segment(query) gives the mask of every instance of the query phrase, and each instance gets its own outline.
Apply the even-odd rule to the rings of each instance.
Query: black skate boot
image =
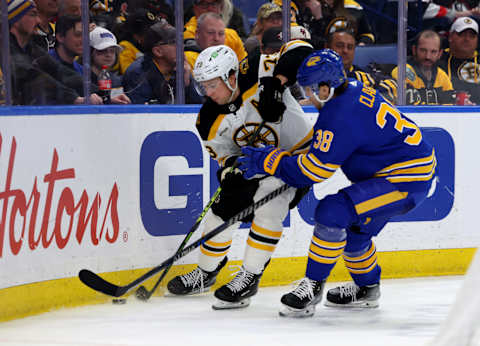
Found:
[[[279,311],[280,316],[287,317],[307,317],[312,316],[315,312],[315,306],[322,300],[322,294],[325,283],[325,281],[316,281],[306,277],[300,281],[299,285],[292,291],[282,296],[281,302],[285,307]]]
[[[353,283],[349,283],[349,284],[331,289],[327,292],[325,306],[342,307],[350,307],[375,308],[379,306],[380,291],[379,283],[360,287]]]
[[[172,279],[167,285],[168,291],[175,295],[188,295],[200,293],[208,291],[212,285],[216,282],[216,278],[220,270],[224,267],[228,260],[226,256],[220,263],[217,267],[215,271],[209,272],[203,270],[197,266],[193,271],[186,274],[177,276]]]
[[[236,275],[232,281],[216,290],[214,294],[217,300],[211,307],[216,310],[242,308],[249,306],[250,302],[250,297],[254,296],[257,292],[260,279],[263,274],[254,274],[241,267],[240,271]]]

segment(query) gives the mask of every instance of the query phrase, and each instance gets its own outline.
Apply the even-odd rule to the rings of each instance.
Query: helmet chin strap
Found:
[[[323,107],[323,105],[327,102],[333,97],[335,89],[331,87],[330,86],[330,91],[328,97],[322,101],[319,97],[317,93],[313,93],[313,96],[318,103]]]
[[[233,89],[230,85],[228,79],[226,84],[228,88],[232,92],[230,97],[227,103],[227,104],[232,102],[233,98],[235,93],[238,88],[238,78],[236,78],[235,82],[235,86]]]

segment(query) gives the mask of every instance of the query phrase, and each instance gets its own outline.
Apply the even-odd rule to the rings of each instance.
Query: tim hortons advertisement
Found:
[[[193,225],[217,187],[215,171],[217,167],[203,147],[195,128],[195,113],[184,114],[180,111],[174,114],[163,113],[113,114],[22,115],[0,117],[0,288],[33,282],[76,276],[81,268],[87,268],[99,273],[119,270],[150,267],[158,264],[173,254],[187,232]],[[413,118],[422,127],[428,140],[435,145],[438,161],[438,180],[426,202],[412,212],[394,220],[376,241],[383,251],[467,247],[479,239],[471,212],[480,188],[467,183],[475,180],[479,164],[467,155],[476,139],[480,121],[470,115],[450,114],[418,114]],[[284,222],[287,230],[275,253],[276,257],[305,256],[311,235],[314,209],[318,200],[349,183],[340,171],[325,183],[316,185]],[[229,258],[233,260],[243,257],[243,245],[247,231],[237,231]],[[195,251],[178,263],[192,263],[196,261]],[[201,226],[194,237],[200,236],[203,230]],[[313,124],[316,114],[308,114]]]

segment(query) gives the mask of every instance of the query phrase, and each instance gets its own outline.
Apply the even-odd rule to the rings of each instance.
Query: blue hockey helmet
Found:
[[[297,74],[297,80],[303,91],[305,97],[313,97],[322,107],[324,103],[328,101],[333,97],[335,89],[339,87],[345,83],[347,79],[343,66],[342,58],[334,51],[330,49],[323,49],[310,54],[302,63]]]
[[[297,80],[301,86],[307,86],[317,84],[326,84],[332,88],[336,88],[342,85],[346,80],[346,76],[344,71],[342,58],[334,51],[330,49],[323,49],[310,54],[303,62],[300,67],[297,74]]]

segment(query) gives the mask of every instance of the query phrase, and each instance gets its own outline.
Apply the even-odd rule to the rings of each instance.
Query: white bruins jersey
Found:
[[[249,140],[262,121],[257,108],[259,97],[259,78],[267,76],[273,76],[274,70],[283,54],[298,47],[311,46],[302,41],[289,41],[278,54],[266,55],[261,55],[249,60],[242,61],[239,76],[239,86],[241,93],[239,97],[230,104],[220,106],[209,99],[202,107],[197,119],[197,128],[204,142],[204,146],[211,156],[222,166],[229,157],[241,155],[241,147],[246,146]],[[308,121],[300,105],[286,88],[283,94],[283,101],[286,107],[282,120],[278,123],[266,122],[252,145],[258,147],[270,145],[289,151],[293,154],[303,153],[308,150],[313,131],[312,125]]]

